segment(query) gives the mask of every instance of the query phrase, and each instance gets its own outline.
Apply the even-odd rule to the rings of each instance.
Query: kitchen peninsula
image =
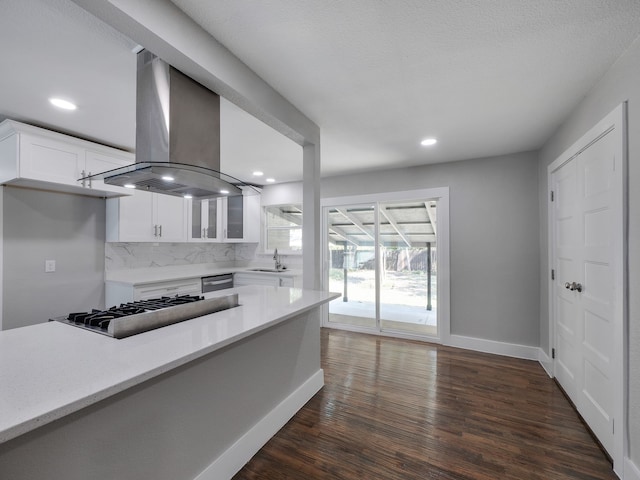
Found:
[[[324,381],[320,361],[320,335],[319,306],[340,295],[285,287],[246,286],[205,294],[206,298],[238,292],[240,306],[119,340],[56,322],[52,322],[0,332],[0,478],[35,480],[56,478],[75,479],[229,479],[280,427],[322,387]]]

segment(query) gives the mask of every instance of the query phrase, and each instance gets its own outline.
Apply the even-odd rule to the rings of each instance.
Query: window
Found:
[[[289,252],[293,251],[300,252],[302,249],[302,205],[281,205],[279,206],[271,206],[265,207],[265,234],[266,238],[265,247],[267,251],[271,251],[276,248],[282,252]]]

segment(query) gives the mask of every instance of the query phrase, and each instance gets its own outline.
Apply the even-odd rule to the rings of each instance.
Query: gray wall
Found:
[[[288,183],[283,183],[275,185],[265,185],[262,190],[261,201],[261,206],[289,204],[302,204],[303,200],[303,184],[300,182],[292,182]]]
[[[322,180],[322,198],[353,195],[449,186],[450,193],[451,333],[461,335],[523,345],[539,346],[539,248],[537,155],[533,152],[490,158],[329,178]]]
[[[2,187],[4,244],[3,249],[3,330],[44,322],[50,317],[62,315],[75,311],[83,311],[95,307],[104,307],[104,253],[105,231],[105,201],[101,199],[67,194],[8,187]],[[56,259],[56,272],[44,273],[45,259]]]
[[[548,271],[548,255],[546,243],[547,233],[546,227],[547,223],[547,166],[599,121],[623,101],[628,100],[628,198],[629,212],[628,235],[629,325],[629,409],[630,455],[636,466],[640,464],[640,299],[640,289],[640,37],[618,60],[569,117],[557,130],[555,134],[540,151],[539,160],[540,191],[539,195],[540,213],[541,262],[543,271]],[[548,281],[546,275],[541,275],[540,332],[540,344],[547,352],[549,347],[548,334]]]

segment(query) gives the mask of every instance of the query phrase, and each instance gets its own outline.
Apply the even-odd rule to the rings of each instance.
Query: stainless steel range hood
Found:
[[[174,68],[150,52],[143,50],[138,55],[137,64],[136,160],[134,164],[87,177],[81,180],[100,179],[109,184],[177,196],[200,198],[211,198],[225,196],[242,195],[243,182],[220,172],[220,97],[216,94]]]

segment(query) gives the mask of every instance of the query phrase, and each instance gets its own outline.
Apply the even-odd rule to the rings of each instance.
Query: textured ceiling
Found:
[[[413,0],[394,1],[372,0],[322,1],[275,0],[267,2],[248,0],[172,0],[178,6],[322,128],[322,175],[331,175],[346,171],[458,160],[538,149],[580,100],[640,33],[640,3],[636,0],[533,0],[435,1]],[[437,136],[438,146],[426,150],[418,144],[425,136]]]
[[[640,33],[640,0],[488,0],[478,1],[372,0],[330,1],[174,0],[177,5],[322,128],[322,176],[355,171],[450,161],[538,149],[589,90]],[[89,14],[70,0],[1,0],[0,40],[4,46],[0,55],[0,116],[26,121],[131,150],[135,149],[135,57],[131,40]],[[281,181],[301,179],[301,147],[230,104],[223,105],[222,169],[235,176],[250,180],[249,172],[258,167]],[[53,109],[46,101],[52,95],[66,96],[80,104],[73,115]],[[432,148],[419,147],[419,140],[427,136],[437,136],[440,142]]]

